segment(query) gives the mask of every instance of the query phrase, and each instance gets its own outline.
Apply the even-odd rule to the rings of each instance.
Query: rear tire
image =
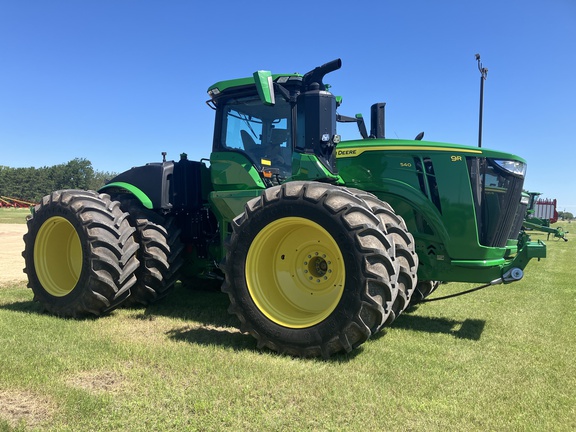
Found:
[[[136,230],[135,237],[140,246],[137,256],[141,264],[136,271],[137,282],[131,287],[131,294],[123,306],[147,305],[156,301],[169,294],[178,278],[178,274],[183,261],[182,253],[183,245],[180,240],[180,230],[176,225],[174,217],[164,217],[153,211],[144,208],[140,202],[131,196],[119,195],[112,198],[120,202],[121,208],[129,214],[129,221]]]
[[[92,191],[60,190],[44,197],[27,223],[28,231],[24,236],[25,248],[23,255],[26,267],[24,271],[28,276],[28,286],[34,292],[34,300],[39,302],[46,311],[59,316],[76,317],[90,314],[99,316],[116,308],[129,296],[131,287],[136,283],[135,272],[139,264],[136,255],[138,247],[134,237],[135,228],[131,227],[127,219],[128,214],[120,210],[119,203],[111,201],[109,196]]]
[[[265,190],[263,195],[248,202],[243,213],[232,222],[233,232],[227,246],[227,253],[223,267],[225,279],[222,289],[230,298],[229,312],[239,317],[242,332],[247,332],[257,339],[259,348],[267,347],[275,351],[297,356],[327,358],[338,352],[348,352],[360,345],[382,326],[390,313],[397,291],[391,277],[394,273],[392,258],[387,254],[388,240],[379,227],[379,222],[363,201],[353,196],[344,188],[316,182],[290,182]]]

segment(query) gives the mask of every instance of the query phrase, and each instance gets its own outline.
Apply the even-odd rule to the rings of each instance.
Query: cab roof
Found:
[[[255,81],[254,77],[247,77],[243,78],[221,81],[218,82],[209,87],[207,91],[213,100],[223,93],[233,93],[239,90],[243,90],[249,87],[255,86]],[[288,85],[302,82],[302,75],[295,73],[293,74],[273,74],[272,77],[273,81],[283,85],[288,84]]]

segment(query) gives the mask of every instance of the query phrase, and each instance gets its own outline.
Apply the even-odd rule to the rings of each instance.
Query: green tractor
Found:
[[[50,313],[67,317],[102,315],[121,305],[150,304],[169,293],[178,279],[189,286],[203,279],[216,281],[230,298],[229,312],[238,317],[241,331],[252,334],[260,347],[295,356],[327,358],[336,353],[351,351],[397,318],[404,310],[430,294],[440,282],[507,283],[519,280],[530,259],[545,257],[545,244],[531,241],[520,231],[525,209],[520,204],[526,165],[518,156],[486,149],[417,140],[384,139],[384,103],[372,105],[369,134],[361,114],[351,118],[337,113],[342,99],[333,95],[324,81],[325,75],[342,67],[339,58],[302,75],[257,71],[252,77],[219,82],[208,88],[208,105],[216,111],[213,146],[209,160],[190,161],[184,153],[177,162],[165,160],[130,169],[114,178],[99,191],[63,190],[50,193],[32,212],[25,239],[25,270],[35,299]],[[361,139],[344,142],[337,133],[337,122],[357,122]]]

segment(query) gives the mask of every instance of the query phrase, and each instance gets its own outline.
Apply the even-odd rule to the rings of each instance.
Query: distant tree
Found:
[[[88,189],[93,190],[98,190],[103,186],[110,180],[117,175],[117,173],[104,171],[95,171],[91,182],[89,185]]]
[[[9,172],[11,168],[4,166],[0,166],[0,195],[7,195],[6,193],[8,186],[8,180]]]
[[[3,168],[0,172],[0,195],[16,198],[26,199],[30,196],[27,191],[31,188],[35,187],[33,172],[34,168]]]
[[[65,164],[57,165],[52,167],[53,173],[53,178],[55,182],[54,189],[58,190],[63,189],[88,189],[94,175],[94,171],[89,160],[76,158]]]
[[[99,172],[94,170],[90,161],[86,159],[76,158],[64,164],[38,168],[31,167],[27,168],[13,168],[0,165],[0,195],[21,199],[34,202],[38,202],[46,195],[53,191],[63,189],[88,189],[97,190],[116,174],[109,172]]]

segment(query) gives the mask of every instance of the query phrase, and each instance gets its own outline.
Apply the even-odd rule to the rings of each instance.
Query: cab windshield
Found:
[[[257,168],[277,169],[280,176],[285,178],[291,174],[291,163],[292,149],[290,104],[282,99],[278,98],[275,105],[270,106],[264,105],[257,96],[229,99],[224,106],[224,118],[221,141],[223,146],[228,149],[241,151],[247,154]]]

